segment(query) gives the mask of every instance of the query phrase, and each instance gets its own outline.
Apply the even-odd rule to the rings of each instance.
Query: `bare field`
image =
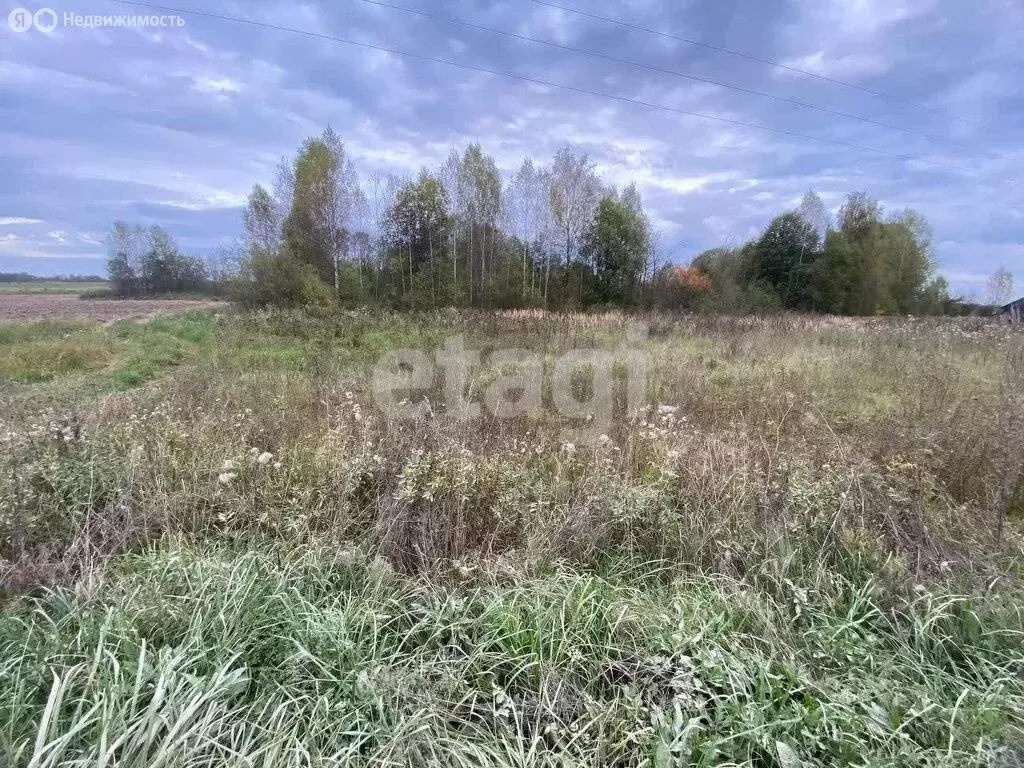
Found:
[[[127,318],[148,319],[157,315],[220,306],[223,302],[207,300],[157,299],[148,300],[126,299],[109,299],[84,300],[72,295],[48,294],[0,294],[0,322],[28,322],[51,319],[64,319],[82,317],[103,321]]]

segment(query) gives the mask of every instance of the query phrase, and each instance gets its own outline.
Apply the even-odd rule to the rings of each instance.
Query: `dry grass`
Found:
[[[566,446],[559,432],[567,423],[549,408],[533,416],[465,424],[435,407],[427,421],[403,422],[373,408],[367,368],[393,346],[432,346],[459,332],[482,350],[525,346],[552,357],[577,345],[616,347],[627,332],[623,317],[586,325],[577,317],[448,315],[374,318],[356,313],[324,320],[275,316],[230,319],[202,359],[149,386],[66,411],[20,412],[18,401],[32,402],[32,388],[9,385],[10,413],[3,426],[12,459],[4,507],[7,557],[19,561],[35,546],[54,547],[53,531],[78,536],[83,520],[111,514],[112,505],[122,504],[158,530],[250,529],[328,531],[342,539],[370,539],[406,568],[421,569],[452,558],[513,550],[580,560],[610,551],[736,570],[782,547],[798,549],[812,536],[815,556],[837,557],[851,540],[904,560],[914,570],[960,567],[994,551],[1003,520],[1019,515],[1021,456],[1012,447],[1020,428],[1019,333],[1005,327],[925,323],[836,322],[813,319],[653,319],[645,347],[650,405],[642,418],[615,421],[603,446]],[[84,326],[80,335],[10,342],[6,360],[24,362],[13,379],[37,380],[27,365],[64,370],[65,357],[40,354],[58,344],[80,368],[102,367],[107,358],[82,354],[115,342]],[[138,338],[151,355],[155,339],[165,339],[163,356],[176,363],[189,333],[205,339],[204,322]],[[281,469],[254,466],[249,454],[272,453]],[[218,482],[225,462],[238,464],[235,480]],[[469,389],[478,392],[491,372],[482,366]],[[81,436],[68,443],[57,433],[71,423]],[[160,371],[158,360],[121,364]],[[443,398],[439,383],[426,397],[436,406]],[[116,383],[135,381],[122,369]]]
[[[159,595],[212,589],[169,562],[212,540],[229,549],[200,555],[198,568],[231,568],[235,557],[258,559],[253,584],[280,585],[298,567],[292,617],[274,631],[291,643],[333,609],[320,584],[334,573],[329,549],[386,571],[398,591],[424,589],[442,605],[466,585],[491,584],[430,625],[456,636],[465,622],[469,658],[491,650],[451,678],[433,676],[448,654],[414,618],[397,646],[367,644],[355,664],[380,671],[383,657],[410,676],[375,677],[383,719],[394,725],[411,704],[400,691],[421,691],[428,741],[412,752],[398,750],[398,732],[367,731],[355,764],[591,764],[734,764],[786,766],[792,748],[811,766],[862,759],[893,765],[948,764],[1020,754],[1019,716],[991,709],[1021,705],[1018,663],[1009,649],[1022,637],[1019,610],[1021,482],[1021,331],[973,321],[833,320],[818,318],[647,317],[648,409],[636,419],[618,418],[595,447],[566,443],[557,413],[464,423],[440,411],[441,384],[427,391],[432,417],[407,423],[373,407],[368,369],[385,352],[398,346],[431,347],[458,333],[482,351],[522,346],[552,358],[579,345],[614,349],[624,340],[632,319],[543,313],[383,315],[354,312],[322,317],[303,315],[192,316],[133,331],[126,344],[197,349],[174,366],[156,365],[143,387],[110,386],[110,367],[48,384],[3,384],[4,477],[0,482],[0,551],[9,595],[47,584],[73,587],[82,597],[45,597],[47,601],[73,600],[73,623],[92,621],[91,595],[115,612],[136,613],[132,589],[150,589],[152,620],[108,641],[86,634],[80,655],[109,653],[130,667],[140,638],[181,652],[165,662],[181,684],[200,667],[227,697],[208,704],[210,744],[227,744],[235,733],[249,752],[276,742],[256,725],[263,706],[319,722],[317,688],[289,687],[294,665],[320,665],[319,680],[340,673],[328,656],[275,655],[266,668],[293,700],[233,694],[260,666],[217,653],[248,642],[213,638],[208,626],[174,634]],[[659,628],[667,621],[690,639],[714,631],[725,654],[752,654],[740,667],[767,681],[713,692],[713,716],[679,691],[651,701],[642,692],[682,673]],[[521,646],[519,602],[536,590],[551,597],[540,611],[555,616],[580,582],[622,592],[593,621],[618,623],[612,637],[552,625],[543,646]],[[343,611],[415,615],[418,596],[387,604],[372,575]],[[35,698],[0,740],[24,759],[45,701]],[[60,675],[53,690],[92,706],[76,676],[94,674],[39,652]],[[112,557],[156,546],[123,586],[107,569]],[[8,624],[8,653],[42,631],[21,607]],[[840,673],[844,652],[874,687],[864,703],[851,703],[856,686]],[[818,700],[797,711],[761,706],[783,690]],[[7,340],[12,351],[45,341],[48,333],[22,329]],[[0,682],[9,692],[31,684],[11,658]],[[215,764],[228,752],[177,741],[177,748]],[[897,707],[892,690],[906,674],[923,686]],[[241,598],[223,609],[241,623],[259,612]],[[116,344],[115,328],[61,329]],[[73,718],[39,731],[44,744],[69,732]],[[870,722],[876,703],[890,718],[874,738]],[[310,560],[271,553],[311,546],[320,554]],[[139,766],[158,747],[131,738]],[[550,738],[551,730],[573,724],[585,737]],[[506,614],[483,621],[493,601],[510,601]],[[470,703],[453,692],[466,684],[484,691]],[[733,625],[743,625],[749,648],[727,639]],[[322,737],[292,732],[289,751]],[[437,758],[461,738],[461,759]],[[473,393],[495,372],[474,371]],[[218,665],[199,664],[207,643]],[[85,730],[109,727],[97,714]],[[826,739],[830,715],[843,723]]]

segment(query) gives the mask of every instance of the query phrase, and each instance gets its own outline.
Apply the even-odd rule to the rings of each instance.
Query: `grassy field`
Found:
[[[622,315],[475,314],[234,314],[209,310],[137,323],[54,322],[0,326],[0,433],[6,453],[0,478],[0,569],[6,605],[0,617],[0,755],[13,765],[225,766],[1012,766],[1024,763],[1024,598],[1020,525],[1024,510],[1024,336],[1020,329],[973,321],[646,317],[641,341],[630,341]],[[531,415],[465,421],[443,411],[444,381],[423,386],[430,409],[414,423],[374,406],[371,369],[394,348],[434,349],[459,334],[486,357],[464,386],[474,399],[507,370],[486,355],[515,347],[538,353],[549,375],[557,357],[575,348],[635,350],[647,362],[646,409],[630,419],[620,413],[593,445],[567,438],[547,388],[544,409]]]
[[[104,282],[78,282],[56,281],[32,281],[30,282],[20,282],[0,283],[0,296],[7,294],[35,295],[42,294],[80,294],[86,291],[97,290],[108,288],[108,284]]]

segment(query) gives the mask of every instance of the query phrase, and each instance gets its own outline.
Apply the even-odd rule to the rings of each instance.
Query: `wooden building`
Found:
[[[1024,297],[1021,298],[1002,307],[1001,312],[1002,316],[1008,319],[1012,323],[1020,323],[1024,322]]]

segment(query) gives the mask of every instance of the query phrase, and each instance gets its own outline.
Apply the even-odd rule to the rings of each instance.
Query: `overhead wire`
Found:
[[[508,37],[514,39],[603,60],[735,91],[851,120],[940,142],[969,146],[965,143],[952,138],[900,126],[815,104],[791,97],[782,96],[746,87],[624,58],[479,24],[455,17],[425,11],[378,0],[359,0],[366,4],[432,19],[453,25]]]
[[[580,16],[684,43],[755,62],[785,71],[862,92],[866,94],[910,107],[943,115],[941,110],[881,91],[784,63],[731,48],[640,25],[546,0],[529,0],[536,4]],[[983,123],[954,115],[954,120],[982,127],[988,127]]]
[[[861,144],[803,133],[796,131],[704,113],[616,94],[547,80],[399,49],[344,37],[241,17],[136,0],[106,0],[115,4],[207,18],[300,35],[308,37],[448,66],[561,90],[604,98],[644,108],[787,136],[932,166],[977,175],[976,169]]]

